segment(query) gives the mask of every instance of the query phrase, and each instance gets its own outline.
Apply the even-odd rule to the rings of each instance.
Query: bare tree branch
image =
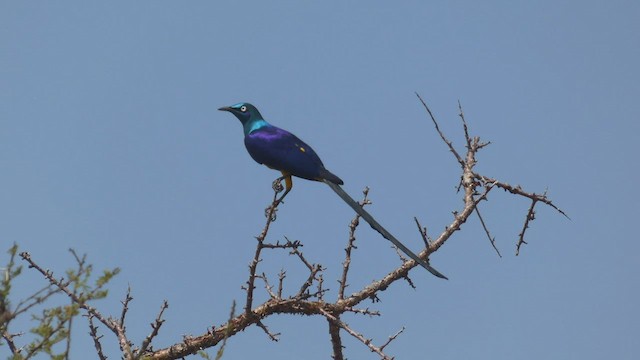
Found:
[[[338,318],[333,315],[327,311],[321,310],[322,314],[334,324],[345,331],[368,347],[372,351],[379,355],[381,359],[388,360],[393,359],[387,355],[383,351],[383,349],[374,345],[371,339],[367,339],[361,334],[354,330],[347,324],[343,322]]]
[[[29,267],[35,269],[39,272],[53,285],[57,287],[73,300],[76,305],[85,310],[92,316],[96,318],[114,333],[118,339],[122,351],[125,359],[135,359],[131,349],[131,345],[124,332],[123,326],[112,320],[106,318],[94,308],[82,300],[81,297],[75,294],[67,287],[62,279],[59,280],[54,278],[52,272],[42,268],[33,261],[29,253],[25,252],[20,253],[21,258],[29,263]]]
[[[414,217],[414,220],[418,228],[418,230],[422,238],[425,248],[428,248],[430,243],[427,232],[427,228],[422,226],[417,218],[418,217]]]
[[[160,328],[165,321],[162,317],[163,313],[169,306],[167,301],[165,300],[162,305],[160,310],[154,322],[151,323],[152,331],[144,340],[139,350],[135,354],[136,358],[140,358],[146,353],[149,346],[154,338],[158,335]]]
[[[265,273],[264,272],[260,275],[256,275],[256,277],[261,279],[264,281],[265,285],[265,289],[271,298],[276,299],[278,299],[279,298],[277,294],[273,292],[273,288],[269,283]]]
[[[87,314],[88,321],[89,323],[90,335],[94,343],[98,356],[100,360],[107,360],[107,358],[104,354],[102,348],[101,342],[100,341],[103,336],[102,335],[98,335],[97,330],[98,330],[93,321],[93,317],[91,314]]]
[[[249,267],[249,278],[247,282],[247,295],[245,307],[245,314],[250,315],[253,302],[253,295],[255,288],[256,273],[258,264],[261,260],[261,252],[264,247],[263,245],[271,224],[275,219],[274,215],[279,204],[277,200],[277,195],[281,189],[281,185],[277,189],[274,182],[274,197],[271,205],[267,210],[267,221],[260,235],[256,239],[258,242],[253,259]]]
[[[453,146],[451,141],[446,138],[440,129],[438,124],[433,114],[430,109],[420,95],[417,92],[416,95],[421,102],[423,106],[428,113],[438,133],[443,141],[445,142],[449,149],[455,157],[459,164],[463,167],[465,166],[465,162]]]
[[[534,209],[536,204],[538,200],[533,199],[526,215],[522,230],[519,234],[519,238],[517,243],[516,246],[516,256],[518,256],[520,252],[520,248],[522,244],[527,244],[527,243],[524,239],[524,237],[525,233],[529,226],[530,221],[533,221],[535,218],[535,213]]]
[[[404,332],[405,328],[404,325],[400,330],[393,335],[388,338],[388,340],[379,348],[382,350],[398,337],[398,336]]]
[[[541,202],[551,207],[568,219],[570,218],[564,211],[559,208],[550,200],[546,196],[546,190],[542,195],[534,193],[525,192],[520,186],[512,186],[507,183],[499,181],[489,177],[475,173],[472,174],[479,180],[485,183],[495,183],[497,187],[516,195],[522,196],[533,200]]]
[[[13,355],[18,355],[20,351],[15,344],[14,339],[15,336],[19,336],[21,334],[11,334],[7,331],[5,329],[2,333],[2,337],[6,342],[10,350]]]
[[[128,311],[128,307],[129,303],[134,299],[131,296],[131,288],[132,287],[128,286],[127,291],[125,298],[121,303],[122,305],[122,309],[119,321],[120,325],[124,327],[126,315]]]
[[[63,280],[56,280],[49,271],[43,270],[32,261],[28,253],[21,253],[22,257],[45,276],[54,287],[63,291],[79,306],[88,312],[91,335],[99,355],[102,360],[100,343],[96,328],[93,324],[94,317],[110,329],[117,337],[126,359],[177,359],[196,353],[202,349],[222,344],[218,354],[219,358],[228,338],[252,326],[260,327],[271,340],[277,341],[280,333],[272,333],[264,323],[265,319],[276,314],[289,314],[321,316],[327,319],[334,360],[345,359],[342,330],[363,344],[382,359],[391,359],[383,350],[404,331],[404,327],[379,346],[374,345],[372,340],[343,321],[345,313],[373,316],[380,316],[379,311],[362,308],[362,302],[370,299],[374,301],[396,281],[406,279],[411,286],[415,287],[409,276],[410,270],[419,265],[413,260],[406,260],[401,256],[402,264],[381,277],[347,295],[349,272],[354,270],[351,260],[356,240],[355,233],[359,224],[359,215],[350,221],[347,245],[335,301],[325,301],[323,297],[328,290],[323,287],[323,265],[315,263],[301,251],[302,243],[285,238],[285,242],[267,242],[270,224],[275,221],[279,204],[278,193],[282,191],[282,185],[277,179],[273,184],[274,196],[270,206],[265,210],[266,222],[257,238],[256,248],[249,269],[249,276],[246,282],[246,297],[243,312],[235,315],[235,301],[229,319],[220,326],[209,329],[201,336],[185,337],[183,341],[159,350],[151,350],[151,344],[163,323],[162,316],[167,306],[165,301],[152,327],[152,332],[143,342],[139,350],[132,352],[132,344],[127,340],[125,332],[125,319],[131,297],[128,290],[119,321],[104,318],[97,311],[68,289]],[[426,261],[459,231],[473,213],[477,214],[485,233],[496,252],[501,255],[478,207],[480,202],[487,201],[487,196],[492,189],[500,188],[512,194],[530,199],[531,204],[516,246],[516,256],[522,244],[526,244],[524,237],[530,223],[535,217],[534,207],[538,202],[546,204],[565,216],[564,212],[557,207],[543,194],[530,193],[476,172],[476,157],[479,151],[490,143],[471,136],[461,104],[457,103],[465,141],[466,152],[458,152],[442,131],[434,115],[420,95],[416,94],[426,111],[440,137],[461,167],[460,182],[458,186],[463,202],[453,213],[453,218],[435,238],[431,239],[416,217],[414,219],[425,247],[418,256]],[[308,272],[301,284],[294,284],[290,293],[285,288],[286,271],[282,270],[276,275],[258,271],[258,265],[269,252],[263,252],[263,248],[278,251],[284,250],[297,257]],[[260,305],[255,304],[256,279],[262,279],[268,299]],[[369,205],[368,188],[364,188],[361,206]],[[270,284],[268,277],[274,278],[278,278],[277,290]]]
[[[348,273],[351,262],[351,254],[353,249],[357,248],[355,245],[356,238],[355,236],[355,232],[359,224],[360,215],[356,214],[356,215],[350,223],[349,228],[349,234],[347,247],[345,249],[345,259],[343,263],[343,269],[342,273],[341,278],[338,282],[340,286],[338,293],[338,298],[343,300],[345,290],[348,285],[347,280]],[[371,203],[368,198],[369,187],[365,187],[363,191],[364,199],[358,203],[363,207]]]
[[[327,318],[329,326],[329,331],[332,347],[332,358],[335,360],[344,360],[343,351],[344,347],[342,344],[342,340],[340,334],[340,327],[336,321]]]
[[[267,222],[258,239],[258,244],[254,259],[250,267],[250,277],[247,290],[247,301],[244,313],[231,319],[225,324],[211,332],[193,339],[188,343],[177,344],[150,354],[150,359],[173,359],[193,353],[197,349],[215,345],[220,341],[252,325],[260,326],[270,337],[274,337],[262,322],[266,317],[280,313],[324,316],[328,322],[334,359],[344,359],[343,346],[340,329],[357,339],[383,359],[391,359],[383,350],[387,346],[403,332],[404,328],[393,335],[381,346],[376,346],[362,334],[351,327],[341,320],[341,315],[350,312],[372,316],[380,315],[378,311],[356,308],[360,303],[368,299],[377,299],[379,293],[384,291],[397,280],[407,279],[410,285],[414,286],[409,277],[409,271],[418,265],[412,260],[405,261],[380,279],[374,281],[349,295],[346,294],[348,274],[351,269],[351,258],[356,239],[355,234],[359,221],[358,215],[351,221],[349,235],[337,297],[336,302],[326,302],[321,298],[326,290],[322,288],[322,266],[312,264],[300,251],[300,242],[277,243],[268,245],[265,241],[277,205],[276,201],[278,189],[275,189],[274,201],[269,209]],[[521,189],[480,174],[475,171],[476,157],[478,151],[491,143],[480,141],[480,137],[472,137],[460,103],[458,103],[459,115],[462,123],[466,146],[464,157],[457,151],[441,130],[433,114],[421,97],[417,94],[442,140],[447,146],[462,169],[459,188],[463,193],[463,203],[461,208],[453,212],[454,218],[439,235],[432,240],[416,218],[414,219],[426,248],[418,255],[425,261],[452,237],[467,221],[471,214],[476,213],[491,244],[500,256],[493,237],[478,207],[480,202],[486,200],[489,192],[495,187],[501,188],[513,194],[529,198],[533,202],[520,236],[522,242],[517,245],[524,243],[524,234],[534,214],[533,209],[536,202],[542,202],[566,216],[564,212],[558,208],[543,194],[528,193]],[[285,272],[281,271],[279,275],[278,291],[275,295],[264,274],[259,276],[265,280],[265,288],[270,297],[266,302],[254,308],[252,299],[257,265],[260,260],[260,252],[262,248],[281,249],[289,249],[291,253],[297,255],[309,272],[307,279],[301,286],[298,292],[287,299],[283,293]],[[308,291],[314,282],[318,284],[318,291],[312,295]],[[361,206],[369,203],[366,188]]]
[[[276,342],[279,340],[278,337],[281,334],[279,333],[272,333],[262,321],[258,321],[257,324],[265,333],[271,340]]]
[[[475,211],[487,236],[492,246],[496,252],[499,257],[502,257],[496,245],[495,241],[495,237],[492,237],[489,230],[486,225],[481,215],[478,207],[476,207]]]

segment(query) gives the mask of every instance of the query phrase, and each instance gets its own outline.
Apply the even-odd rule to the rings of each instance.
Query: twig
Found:
[[[355,246],[356,237],[355,236],[355,231],[359,223],[360,216],[356,215],[352,220],[349,227],[350,229],[349,233],[348,244],[345,249],[345,258],[343,262],[343,269],[341,277],[338,281],[339,285],[338,298],[343,300],[345,291],[348,286],[347,281],[348,272],[350,267],[351,261],[351,253]]]
[[[97,354],[100,360],[107,360],[107,358],[104,354],[102,348],[102,346],[100,340],[103,336],[102,335],[98,335],[97,330],[98,330],[93,321],[93,316],[90,314],[86,315],[88,319],[90,332],[89,333],[94,343],[95,348],[97,352]]]
[[[164,300],[160,310],[154,322],[152,324],[151,322],[152,332],[144,339],[140,348],[136,353],[136,358],[141,358],[142,356],[147,350],[153,339],[158,335],[160,328],[165,321],[162,317],[163,313],[168,307],[168,301]]]
[[[260,235],[255,239],[258,241],[253,259],[250,264],[249,269],[249,278],[247,282],[247,296],[244,310],[246,314],[250,314],[253,302],[253,295],[255,288],[255,283],[257,266],[260,261],[261,252],[264,247],[264,241],[270,228],[270,224],[275,220],[273,216],[279,203],[277,200],[278,191],[275,189],[272,203],[268,210],[266,223]]]
[[[298,292],[293,298],[300,299],[307,299],[311,297],[318,296],[321,300],[323,293],[327,291],[322,288],[323,280],[321,272],[323,271],[322,265],[318,264],[312,264],[305,258],[303,253],[296,247],[291,249],[290,254],[292,255],[296,255],[301,261],[309,271],[309,275],[306,280],[301,286]],[[313,284],[314,279],[317,281],[317,292],[312,294],[307,291]],[[282,290],[282,284],[280,284],[279,292],[283,291]]]
[[[77,254],[75,250],[70,248],[68,250],[72,255],[76,261],[78,266],[77,273],[78,278],[85,272],[86,254],[81,257]],[[68,320],[68,327],[66,335],[66,343],[65,356],[68,357],[70,352],[71,346],[71,336],[73,325],[73,321],[74,317],[72,315]],[[78,283],[74,282],[73,287],[73,291],[75,295],[78,291]],[[71,306],[73,306],[73,302],[70,298]]]
[[[479,208],[480,207],[476,207],[475,209],[476,213],[477,214],[483,228],[492,246],[496,252],[499,257],[502,257],[496,245],[495,241],[495,237],[492,237],[480,213]]]
[[[393,335],[389,337],[387,341],[381,346],[380,347],[381,350],[385,350],[383,349],[387,346],[401,334],[404,332],[405,328],[404,325],[400,330]]]
[[[435,126],[436,130],[442,139],[446,144],[449,148],[452,153],[456,158],[459,164],[463,167],[465,166],[465,162],[453,146],[451,141],[446,138],[440,129],[438,124],[435,118],[430,109],[420,95],[416,91],[416,95],[430,116]]]
[[[542,195],[534,193],[530,193],[526,192],[519,186],[512,186],[507,183],[501,182],[495,179],[482,175],[476,173],[472,173],[476,178],[486,183],[494,183],[498,187],[513,194],[518,195],[529,198],[529,199],[541,202],[551,207],[568,219],[571,219],[565,212],[558,207],[550,200],[546,196],[547,190]]]
[[[131,296],[131,289],[130,284],[127,289],[127,292],[125,298],[121,303],[123,305],[120,318],[119,323],[123,328],[124,330],[124,327],[126,315],[128,311],[128,306],[129,302],[134,299]]]
[[[531,200],[531,204],[527,212],[524,224],[522,230],[519,234],[516,246],[516,256],[519,255],[521,246],[528,243],[524,239],[525,232],[528,228],[531,221],[535,219],[535,213],[534,208],[538,201],[552,208],[565,217],[570,220],[569,216],[565,212],[555,205],[552,201],[547,198],[547,191],[545,190],[542,194],[530,193],[525,191],[519,186],[512,186],[507,183],[501,182],[492,178],[475,173],[474,172],[474,177],[478,180],[486,184],[489,183],[512,194],[525,197]]]
[[[343,263],[343,269],[341,279],[337,281],[340,285],[338,295],[338,299],[344,299],[344,293],[347,286],[347,278],[349,269],[351,262],[351,255],[353,248],[358,249],[355,245],[356,238],[355,236],[355,232],[359,224],[360,215],[356,214],[350,223],[349,228],[349,234],[347,247],[345,249],[345,259]],[[371,203],[368,198],[369,187],[365,187],[363,190],[364,199],[358,203],[363,207]]]
[[[352,336],[361,342],[366,346],[373,352],[379,355],[382,359],[387,360],[393,359],[387,355],[383,352],[381,348],[374,345],[371,339],[367,339],[361,334],[349,327],[349,325],[343,322],[338,318],[326,311],[320,308],[321,313],[328,319],[331,321],[337,326],[344,330]]]
[[[10,350],[13,355],[17,355],[19,354],[21,350],[16,347],[15,343],[13,337],[14,339],[15,334],[11,334],[7,331],[3,329],[2,336],[6,342]]]
[[[325,292],[326,292],[330,289],[324,289],[323,286],[324,281],[322,272],[317,275],[317,290],[316,294],[317,294],[318,301],[322,302],[324,301],[323,297]]]
[[[379,316],[381,315],[379,311],[371,310],[369,308],[361,309],[350,307],[345,307],[343,312],[351,312],[356,314],[367,315],[371,317],[375,316]]]
[[[467,145],[467,149],[471,149],[472,144],[471,143],[471,138],[469,135],[468,128],[464,115],[460,100],[458,100],[459,118],[460,116],[463,125],[463,129],[465,138]]]
[[[320,265],[312,264],[308,262],[302,253],[297,248],[293,248],[290,253],[297,255],[303,264],[307,267],[309,271],[309,275],[306,281],[303,283],[295,297],[301,297],[308,289],[313,283],[313,281],[318,273],[322,271],[322,266]]]
[[[278,287],[277,298],[280,299],[282,298],[283,286],[283,282],[286,277],[286,271],[282,270],[281,270],[278,277],[279,279],[278,283]]]
[[[33,307],[43,303],[50,297],[62,291],[60,289],[56,288],[52,285],[48,285],[38,291],[27,298],[20,301],[16,306],[12,314],[11,318],[15,318],[31,309]],[[68,281],[66,284],[69,285]]]
[[[32,259],[30,254],[26,252],[21,252],[20,254],[21,258],[29,263],[29,267],[35,269],[39,272],[53,285],[57,287],[70,297],[77,305],[86,310],[90,313],[101,322],[109,327],[113,327],[113,324],[102,316],[96,309],[83,302],[79,297],[69,290],[63,281],[55,279],[52,272],[48,270],[45,270],[35,263]]]
[[[426,249],[427,248],[429,247],[429,241],[427,233],[427,229],[426,227],[422,227],[418,219],[414,215],[414,220],[418,228],[420,234]]]
[[[41,338],[38,342],[34,344],[30,344],[26,349],[27,353],[23,359],[29,359],[42,350],[45,345],[50,343],[51,341],[50,339],[57,334],[59,334],[61,330],[65,327],[65,321],[58,321],[55,327],[52,327],[49,332]]]
[[[485,191],[481,196],[476,199],[476,205],[474,209],[489,240],[492,246],[500,258],[502,257],[496,245],[495,241],[495,237],[492,237],[487,226],[486,225],[478,207],[479,202],[483,200],[487,200],[487,196],[489,192],[496,184],[495,182],[490,184],[485,184]]]
[[[530,221],[534,220],[535,218],[535,213],[534,209],[536,204],[538,200],[533,199],[527,213],[525,221],[521,232],[520,232],[518,241],[516,245],[516,256],[518,256],[520,252],[520,248],[522,244],[527,244],[527,243],[524,239],[524,237],[525,233],[529,226]]]
[[[286,242],[282,245],[278,240],[275,244],[269,243],[263,243],[262,247],[266,249],[285,249],[303,247],[303,245],[300,241],[296,240],[292,242],[289,240],[285,238]]]
[[[258,321],[256,324],[264,331],[271,340],[276,342],[279,341],[278,336],[281,334],[279,333],[271,333],[267,327],[262,321]]]
[[[265,273],[264,272],[260,275],[256,275],[256,277],[260,278],[264,281],[265,285],[265,289],[268,293],[270,297],[274,299],[278,299],[279,298],[277,294],[272,291],[272,287],[269,283]]]
[[[33,261],[29,253],[23,251],[20,255],[22,259],[28,262],[30,268],[34,268],[39,272],[53,285],[57,287],[70,297],[79,307],[87,311],[91,315],[97,319],[113,332],[117,336],[121,349],[124,353],[125,359],[134,359],[131,349],[131,345],[124,332],[123,327],[113,321],[107,319],[99,312],[94,308],[82,301],[78,296],[71,292],[62,280],[58,280],[54,278],[52,272],[43,269]]]

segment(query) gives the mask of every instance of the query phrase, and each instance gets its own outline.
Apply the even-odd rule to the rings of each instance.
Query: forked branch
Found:
[[[349,272],[355,271],[352,261],[353,252],[357,250],[355,233],[359,223],[359,215],[350,222],[347,244],[335,300],[329,301],[322,297],[330,291],[323,286],[323,266],[314,262],[309,256],[301,252],[301,241],[267,242],[271,223],[276,219],[277,208],[281,203],[277,197],[283,186],[275,181],[273,202],[265,211],[267,219],[262,231],[257,237],[256,249],[249,267],[244,311],[237,315],[233,311],[226,322],[195,337],[186,337],[183,341],[163,349],[153,351],[150,345],[163,322],[162,315],[167,305],[163,304],[159,314],[152,326],[152,331],[137,351],[133,349],[124,332],[125,315],[130,298],[129,293],[123,304],[123,311],[119,321],[104,318],[97,310],[86,304],[66,288],[63,281],[55,279],[50,272],[43,270],[35,264],[26,252],[22,257],[39,271],[54,285],[66,293],[79,306],[88,312],[91,332],[99,357],[103,358],[100,341],[93,318],[97,319],[111,330],[118,338],[126,358],[131,359],[143,356],[147,359],[178,359],[219,344],[223,345],[226,339],[252,326],[259,326],[271,340],[277,340],[280,334],[272,332],[265,322],[270,316],[278,314],[292,314],[324,317],[328,323],[334,360],[344,359],[342,334],[347,334],[356,339],[382,359],[391,359],[384,349],[403,332],[404,328],[389,337],[385,343],[379,346],[344,321],[345,316],[379,316],[377,311],[362,307],[362,302],[370,299],[375,300],[397,280],[409,279],[409,272],[419,264],[410,258],[381,278],[347,294]],[[467,221],[474,212],[479,217],[483,230],[496,252],[500,255],[495,239],[479,209],[480,202],[487,201],[492,190],[498,188],[517,196],[528,198],[531,203],[516,245],[516,255],[520,252],[521,245],[526,244],[525,233],[535,218],[535,204],[542,203],[567,216],[547,196],[546,192],[539,194],[524,191],[520,186],[515,187],[475,171],[477,153],[490,143],[481,141],[479,137],[471,136],[460,102],[458,108],[464,137],[465,151],[459,151],[442,131],[434,115],[420,95],[416,94],[426,111],[438,134],[461,167],[459,189],[462,194],[462,206],[453,212],[453,218],[436,237],[430,239],[425,228],[415,219],[424,249],[419,254],[420,259],[428,262],[431,255],[442,247]],[[286,274],[284,270],[272,275],[257,271],[266,249],[277,251],[287,251],[298,258],[306,277],[300,284],[285,284]],[[258,305],[254,304],[257,279],[263,279],[268,300]],[[369,204],[367,188],[360,206]],[[278,279],[277,289],[269,283],[269,277]]]

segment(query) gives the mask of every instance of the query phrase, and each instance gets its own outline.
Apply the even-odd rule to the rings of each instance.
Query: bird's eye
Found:
[[[242,112],[246,112],[247,111],[247,107],[243,105],[243,106],[240,107],[240,111]]]

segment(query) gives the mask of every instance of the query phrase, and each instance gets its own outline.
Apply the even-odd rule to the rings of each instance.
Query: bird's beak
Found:
[[[217,110],[222,111],[227,111],[231,112],[232,110],[232,108],[227,106],[226,107],[222,107]]]

